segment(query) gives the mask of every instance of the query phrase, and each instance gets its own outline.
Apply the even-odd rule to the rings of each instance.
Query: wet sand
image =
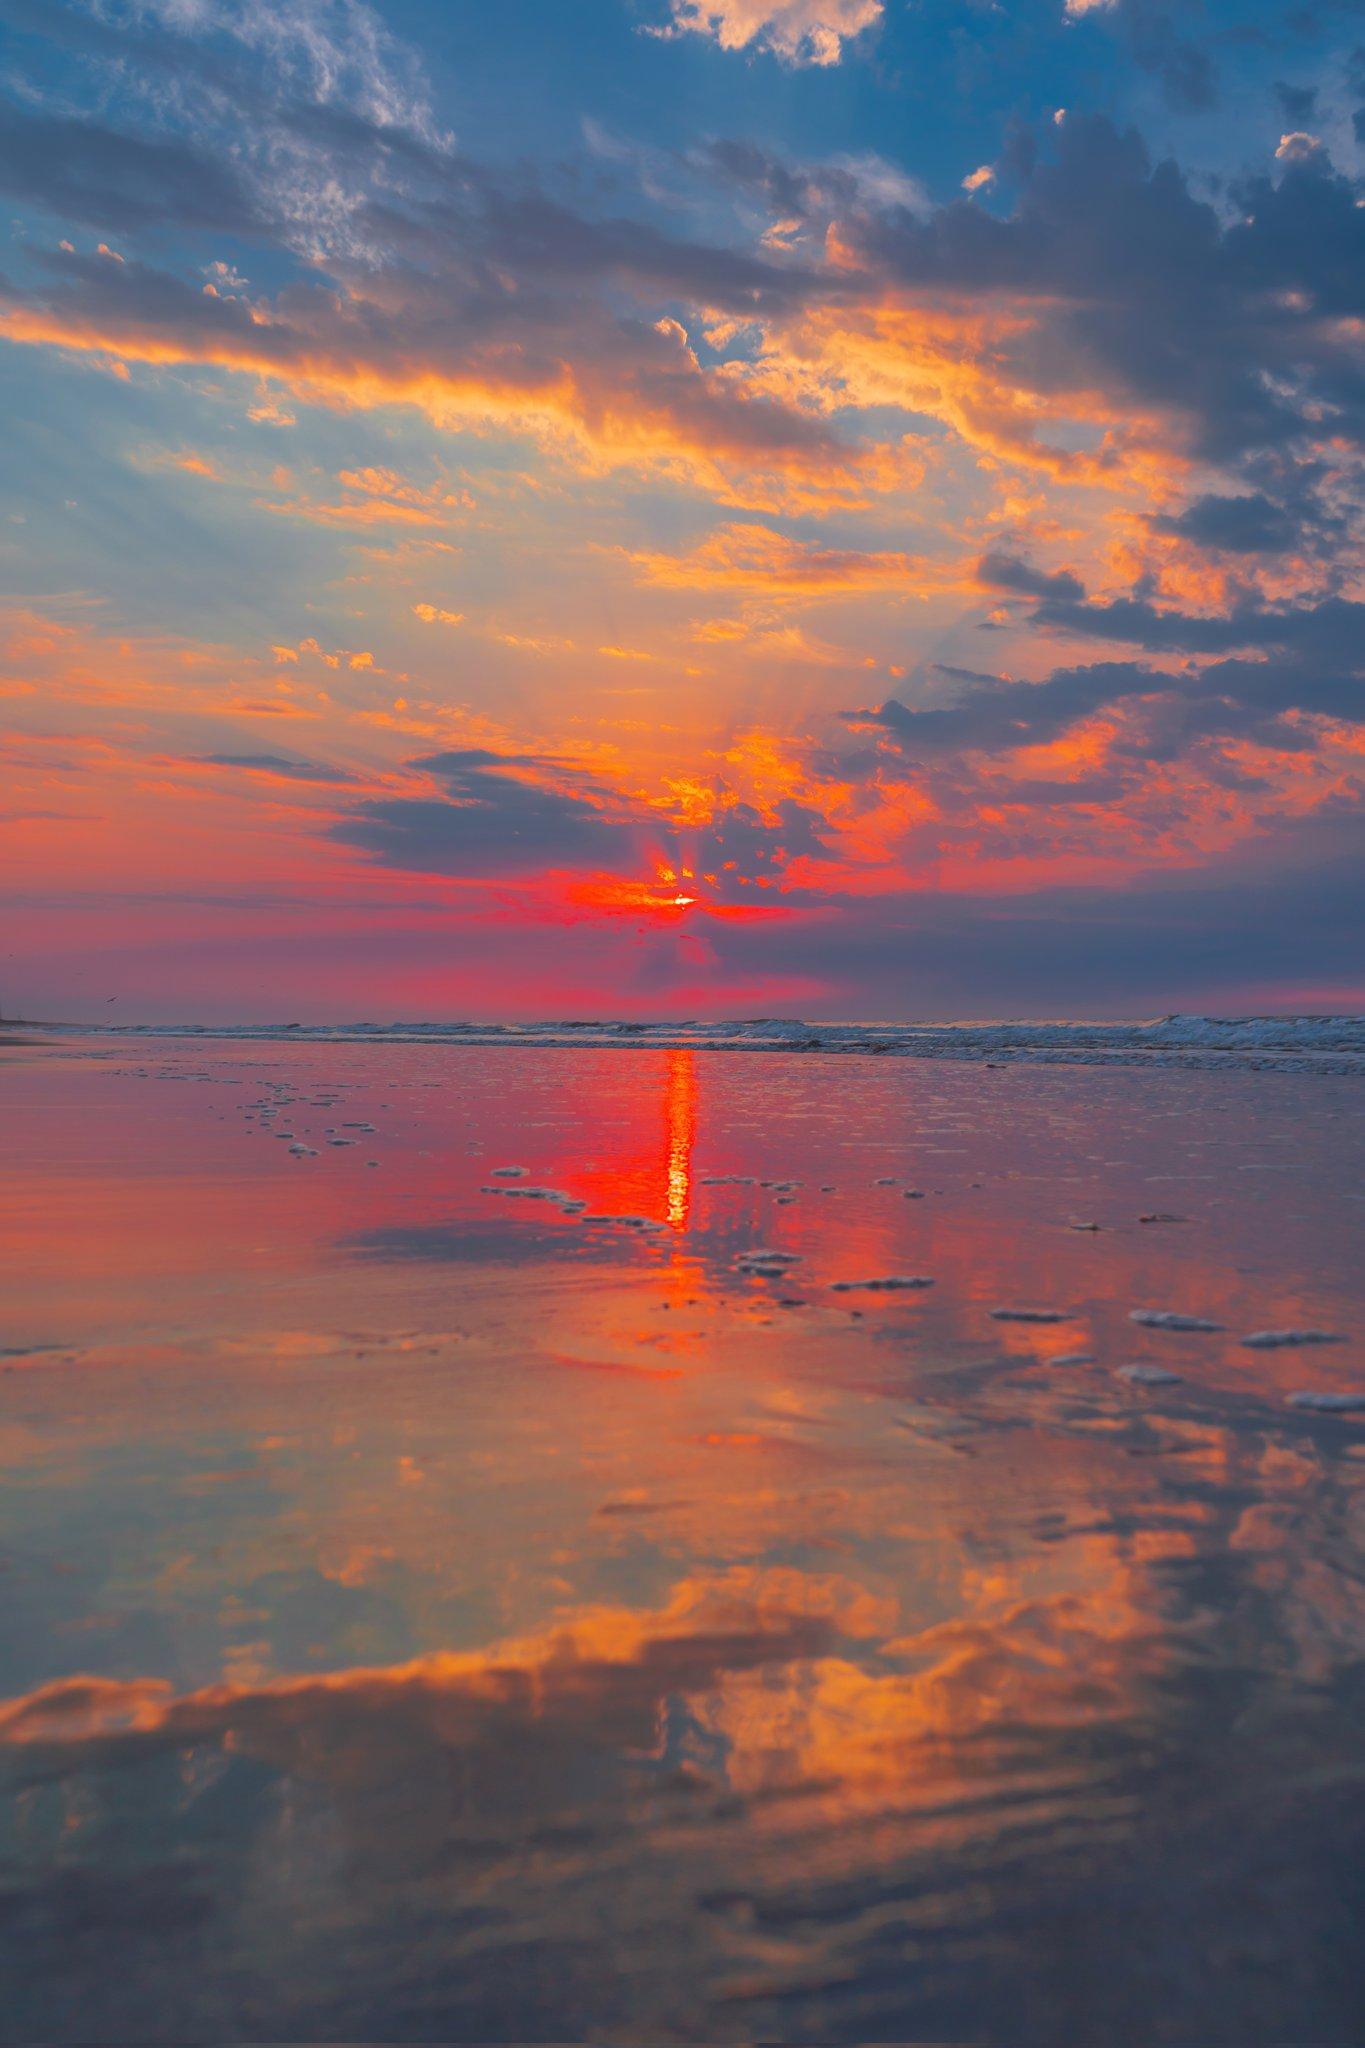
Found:
[[[1365,2017],[1358,1937],[1365,1852],[1362,1326],[1362,1093],[1349,1075],[727,1052],[200,1040],[5,1045],[1,1416],[0,1757],[8,1793],[0,1862],[5,2040],[662,2040],[1355,2043]]]

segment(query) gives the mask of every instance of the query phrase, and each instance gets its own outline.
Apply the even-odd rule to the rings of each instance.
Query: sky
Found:
[[[791,1015],[876,1019],[1333,1010],[1361,1006],[1365,612],[1360,525],[1365,407],[1365,19],[1351,0],[139,0],[0,0],[0,403],[0,1006],[6,1014],[107,1021]]]

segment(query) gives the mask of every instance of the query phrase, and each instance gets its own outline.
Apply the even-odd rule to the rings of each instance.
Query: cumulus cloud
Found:
[[[1319,137],[1300,131],[1294,131],[1282,135],[1275,153],[1277,161],[1288,163],[1311,163],[1323,153],[1324,147]]]
[[[668,35],[693,33],[712,38],[723,50],[765,50],[792,64],[826,67],[839,63],[849,42],[881,22],[884,0],[671,0],[670,20],[661,33]]]

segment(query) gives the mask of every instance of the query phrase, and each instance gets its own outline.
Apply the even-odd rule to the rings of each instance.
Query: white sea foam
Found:
[[[1246,1348],[1270,1349],[1338,1343],[1346,1340],[1338,1333],[1312,1329],[1275,1329],[1255,1332],[1243,1338],[1241,1342]]]
[[[1180,1332],[1214,1332],[1222,1330],[1224,1326],[1212,1320],[1178,1312],[1137,1309],[1130,1311],[1129,1320],[1146,1328]]]
[[[856,1280],[838,1281],[831,1283],[831,1291],[915,1291],[925,1289],[934,1285],[933,1279],[926,1276],[902,1276],[897,1275]]]
[[[1004,1322],[1015,1322],[1029,1324],[1055,1324],[1073,1319],[1069,1312],[1055,1310],[1009,1307],[999,1307],[989,1312],[992,1319]]]

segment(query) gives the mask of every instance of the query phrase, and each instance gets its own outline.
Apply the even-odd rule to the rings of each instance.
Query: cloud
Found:
[[[340,472],[336,480],[344,492],[340,498],[325,501],[306,496],[283,500],[260,499],[261,508],[275,515],[297,518],[322,525],[354,528],[393,526],[404,528],[440,528],[450,525],[456,515],[467,511],[472,503],[468,491],[449,491],[441,481],[423,488],[389,469],[370,467]]]
[[[1033,597],[1064,600],[1084,598],[1084,589],[1078,579],[1069,572],[1044,573],[1020,558],[996,551],[982,556],[976,566],[976,577],[984,587],[1009,591]]]
[[[0,330],[13,340],[153,366],[201,364],[266,379],[306,403],[360,407],[396,405],[416,407],[441,427],[505,428],[552,439],[577,463],[676,471],[757,505],[792,495],[815,502],[861,499],[892,473],[904,477],[904,461],[843,442],[820,418],[699,362],[676,321],[645,321],[585,292],[586,278],[559,291],[549,277],[517,277],[497,268],[493,246],[465,262],[455,240],[442,245],[440,272],[423,274],[407,266],[350,272],[344,286],[297,282],[268,302],[204,290],[162,267],[63,250],[45,252],[40,260],[55,282],[22,290],[0,279]],[[756,272],[741,286],[729,261],[718,264],[714,290],[723,303],[735,292],[756,308],[764,291]],[[699,289],[698,250],[677,245],[680,292]],[[655,289],[668,289],[657,272],[665,242],[651,246]]]
[[[384,798],[366,802],[332,828],[332,836],[391,865],[434,873],[478,877],[568,868],[621,872],[639,868],[643,859],[639,821],[610,813],[602,797],[548,786],[527,776],[549,773],[548,764],[522,757],[501,757],[482,750],[456,750],[422,758],[410,764],[440,785],[440,796]]]
[[[357,778],[343,770],[304,759],[267,753],[243,754],[219,753],[201,757],[208,765],[238,769],[272,778],[322,784],[345,784],[354,782]]]
[[[407,767],[438,786],[439,794],[366,800],[332,825],[330,836],[394,868],[477,880],[502,877],[594,878],[605,885],[572,895],[585,908],[647,912],[671,908],[684,870],[697,901],[713,910],[757,900],[794,860],[826,861],[834,853],[823,812],[788,787],[747,794],[722,781],[690,783],[651,802],[616,780],[590,779],[581,772],[541,757],[463,748],[417,758]],[[614,891],[612,879],[629,886]]]
[[[725,50],[768,52],[794,65],[835,66],[842,58],[847,44],[882,21],[883,0],[672,0],[668,26],[652,33],[670,35],[693,33],[709,37]]]
[[[841,718],[856,728],[882,728],[911,760],[939,751],[997,751],[1027,747],[1049,740],[1081,721],[1128,698],[1144,698],[1180,687],[1170,678],[1135,664],[1108,663],[1057,670],[1042,682],[1012,683],[997,678],[976,678],[955,700],[943,705],[911,707],[892,697],[878,707],[843,712]]]
[[[1141,140],[1100,118],[1072,118],[1055,131],[1055,148],[1027,172],[1014,213],[1003,219],[961,199],[924,218],[893,209],[844,223],[845,261],[881,274],[891,290],[906,294],[903,326],[910,344],[925,305],[1010,309],[1011,317],[979,337],[964,317],[959,324],[968,362],[990,342],[995,389],[1055,406],[1067,395],[1093,418],[1097,393],[1116,424],[1126,402],[1168,422],[1167,438],[1191,454],[1222,463],[1335,435],[1359,445],[1365,425],[1365,400],[1349,324],[1365,313],[1365,217],[1354,186],[1318,155],[1285,165],[1278,180],[1256,176],[1240,187],[1232,219],[1194,195],[1174,162],[1152,165]],[[860,350],[856,328],[842,342],[856,367]]]
[[[1176,10],[1164,0],[1065,0],[1065,15],[1072,20],[1099,15],[1113,21],[1121,31],[1135,64],[1158,79],[1168,104],[1181,113],[1207,112],[1217,101],[1217,78],[1210,55],[1177,26]]]
[[[1127,30],[1128,46],[1136,63],[1159,80],[1167,104],[1185,114],[1206,112],[1216,105],[1218,98],[1218,79],[1210,54],[1177,26],[1177,9],[1161,0],[1120,0],[1119,18]]]
[[[1274,91],[1286,120],[1300,126],[1314,117],[1317,99],[1317,88],[1294,85],[1286,82],[1277,82]]]
[[[169,69],[199,68],[218,91],[240,80],[222,54],[222,45],[254,61],[258,69],[251,75],[278,95],[294,95],[319,106],[352,111],[373,123],[421,133],[430,127],[429,98],[415,53],[390,33],[377,10],[362,0],[169,0],[137,0],[131,18],[112,26],[111,41],[100,39],[101,17],[87,25],[59,0],[67,34],[114,55],[135,54],[140,61],[154,60]]]
[[[1359,955],[1359,879],[1362,848],[1358,826],[1351,844],[1339,821],[1330,831],[1293,837],[1267,830],[1251,849],[1115,888],[1086,815],[1092,855],[1063,886],[931,890],[848,903],[826,917],[744,932],[742,947],[722,929],[715,938],[722,973],[743,961],[746,973],[801,974],[838,993],[856,989],[862,1017],[1143,1016],[1160,1007],[1235,1015],[1296,1002],[1311,1010],[1341,1001]],[[848,1015],[846,992],[841,1007],[826,1007],[825,1015]]]
[[[1105,602],[1074,601],[1064,596],[1045,597],[1033,615],[1039,623],[1075,634],[1136,645],[1154,651],[1211,654],[1245,648],[1283,650],[1313,662],[1357,671],[1361,668],[1365,603],[1334,597],[1314,603],[1269,608],[1247,600],[1224,614],[1193,614],[1157,606],[1144,597],[1128,597]]]
[[[819,160],[793,162],[748,137],[708,137],[689,148],[681,167],[732,194],[737,190],[763,200],[780,219],[775,225],[789,238],[795,229],[824,229],[842,213],[902,205],[915,213],[931,211],[925,188],[904,167],[872,152],[842,153]]]
[[[1286,508],[1260,492],[1237,496],[1206,494],[1196,498],[1179,515],[1158,515],[1151,520],[1153,530],[1190,540],[1202,547],[1237,554],[1280,553],[1300,544],[1301,530]]]
[[[251,173],[257,231],[308,263],[271,295],[203,285],[135,255],[123,265],[65,249],[0,294],[0,325],[13,339],[122,361],[232,369],[315,405],[414,405],[443,428],[511,429],[553,446],[576,468],[624,468],[709,491],[722,502],[784,511],[864,504],[917,482],[924,454],[876,422],[888,405],[945,422],[972,450],[1118,490],[1171,479],[1190,457],[1230,465],[1268,454],[1301,460],[1328,436],[1360,439],[1365,407],[1349,326],[1361,314],[1365,211],[1320,151],[1238,188],[1234,210],[1196,199],[1174,164],[1152,166],[1139,139],[1097,119],[1068,119],[1047,148],[1013,151],[1019,198],[1004,218],[965,198],[934,210],[901,174],[854,161],[793,168],[752,143],[710,143],[687,156],[686,176],[705,175],[739,205],[759,192],[787,221],[816,230],[807,260],[780,246],[745,246],[738,229],[706,239],[668,231],[631,210],[597,215],[519,177],[496,176],[444,145],[330,105],[275,106],[270,118],[306,141],[320,188],[336,199],[334,227],[271,157]],[[76,175],[56,145],[28,173],[33,203],[94,208],[102,178]],[[175,141],[188,208],[247,203],[222,192],[224,154]],[[107,182],[132,232],[138,209],[172,203],[130,173]],[[873,431],[854,439],[860,411]],[[346,502],[331,517],[360,518]]]
[[[1336,721],[1348,728],[1365,729],[1364,606],[1337,599],[1277,611],[1248,604],[1225,616],[1194,616],[1158,609],[1135,597],[1099,604],[1038,593],[1037,620],[1079,635],[1120,640],[1156,652],[1208,655],[1247,649],[1253,658],[1227,658],[1173,673],[1134,662],[1105,662],[1056,669],[1039,682],[940,672],[967,685],[947,704],[912,707],[892,698],[878,708],[841,714],[854,726],[883,728],[910,757],[941,750],[1007,751],[1046,742],[1088,719],[1138,700],[1160,707],[1160,731],[1142,728],[1127,740],[1128,750],[1169,753],[1214,736],[1255,736],[1261,745],[1298,751],[1312,744],[1312,736],[1293,720],[1296,713]]]
[[[160,49],[185,48],[196,89],[144,97],[111,92],[103,125],[30,114],[3,159],[26,201],[69,221],[117,225],[131,239],[233,228],[277,249],[294,278],[267,298],[223,275],[210,289],[134,249],[115,290],[112,264],[66,249],[26,257],[26,279],[0,289],[0,328],[16,341],[91,352],[103,361],[237,370],[308,404],[417,406],[442,427],[508,428],[551,443],[574,465],[674,473],[753,504],[864,497],[885,469],[881,451],[852,447],[803,406],[752,389],[697,352],[674,308],[744,319],[768,315],[823,288],[810,268],[722,241],[691,240],[632,214],[592,218],[518,173],[494,175],[460,156],[381,75],[385,37],[368,9],[339,4],[268,9],[207,1],[201,8],[151,7]],[[186,133],[159,134],[167,105],[181,108]],[[233,47],[249,54],[257,70],[234,69]]]
[[[684,555],[641,550],[631,551],[628,558],[646,581],[668,587],[709,589],[742,588],[806,598],[838,597],[872,589],[889,590],[909,595],[921,586],[922,559],[896,551],[862,551],[807,543],[757,523],[736,523],[722,527]]]
[[[21,205],[30,204],[65,221],[113,231],[166,227],[253,236],[269,231],[245,181],[230,163],[211,159],[181,140],[143,137],[117,131],[92,119],[43,114],[9,101],[0,122],[0,191]]]
[[[1293,164],[1311,164],[1325,155],[1324,146],[1320,139],[1310,134],[1297,131],[1283,134],[1275,153],[1277,161]]]

